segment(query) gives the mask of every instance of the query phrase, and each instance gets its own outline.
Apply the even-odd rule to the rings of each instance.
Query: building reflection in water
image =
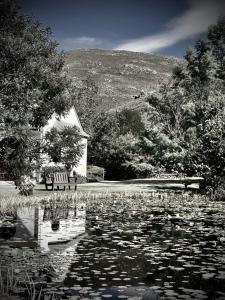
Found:
[[[17,216],[23,225],[29,233],[37,242],[43,251],[47,251],[54,250],[54,248],[60,248],[60,244],[64,244],[76,238],[85,233],[86,219],[86,208],[85,203],[78,203],[74,209],[47,206],[41,206],[33,208],[23,208],[17,211]]]

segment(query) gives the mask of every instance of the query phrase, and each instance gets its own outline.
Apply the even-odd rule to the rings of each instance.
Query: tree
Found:
[[[139,143],[139,137],[134,135],[130,129],[126,126],[126,131],[123,130],[125,127],[121,127],[121,116],[125,116],[120,114],[108,113],[103,113],[98,116],[93,127],[93,133],[91,137],[88,150],[89,152],[88,159],[89,157],[89,163],[105,168],[106,172],[106,178],[111,179],[119,179],[132,178],[134,174],[133,169],[130,168],[131,163],[137,163],[141,158]],[[122,118],[122,124],[125,124]],[[132,175],[130,171],[127,170],[132,170]]]
[[[122,111],[118,112],[117,113],[118,123],[119,121],[120,134],[124,135],[128,133],[132,133],[135,136],[140,136],[144,131],[145,130],[140,113],[137,111],[132,110],[128,109],[123,109]]]
[[[211,25],[209,28],[207,36],[207,43],[212,50],[213,54],[214,57],[217,63],[217,73],[218,77],[224,80],[225,80],[225,58],[224,60],[225,54],[225,17],[221,17],[220,19],[219,17],[217,24]]]
[[[96,84],[93,79],[89,76],[84,80],[82,82],[81,87],[77,88],[77,92],[76,97],[74,103],[82,125],[84,129],[88,134],[92,134],[93,123],[95,123],[96,118],[101,111],[101,106],[102,102],[98,96],[98,88]]]
[[[88,159],[90,164],[97,164],[97,165],[105,168],[108,164],[110,159],[109,154],[111,147],[111,145],[116,139],[119,134],[119,126],[118,121],[115,115],[108,113],[101,113],[95,121],[93,125],[93,129],[92,134],[90,138],[88,149],[88,154],[89,152]]]
[[[1,11],[0,53],[1,57],[0,65],[1,71],[0,78],[1,102],[1,121],[5,126],[14,127],[29,125],[35,128],[39,128],[44,125],[54,112],[61,114],[63,111],[68,110],[71,104],[70,92],[70,81],[62,71],[63,63],[63,56],[57,52],[57,44],[51,38],[49,29],[43,29],[40,24],[28,17],[19,15],[19,12],[15,5],[14,1],[3,1],[4,5]]]
[[[32,131],[25,129],[19,128],[21,129],[15,129],[12,133],[8,133],[7,136],[0,141],[0,156],[1,166],[7,173],[11,175],[12,178],[18,179],[22,176],[29,174],[35,169],[39,168],[41,164],[40,154],[41,148],[41,144],[39,139],[40,135],[35,135]]]
[[[148,100],[154,111],[158,113],[159,118],[156,124],[160,130],[157,135],[163,134],[167,136],[173,144],[178,146],[176,156],[178,159],[174,161],[174,150],[170,149],[169,145],[164,149],[165,153],[159,161],[165,163],[165,155],[167,158],[166,167],[170,172],[172,167],[185,170],[189,175],[200,174],[204,176],[207,180],[209,185],[216,185],[218,181],[217,178],[225,175],[225,153],[224,138],[225,126],[224,122],[225,106],[225,80],[224,73],[225,51],[224,43],[225,39],[225,18],[221,18],[215,25],[210,26],[206,40],[200,40],[196,42],[194,49],[188,49],[185,56],[186,63],[175,69],[170,83],[162,87],[158,96],[151,96]],[[159,144],[156,142],[156,150],[160,149]]]
[[[36,155],[36,145],[32,141],[36,131],[40,129],[49,120],[53,113],[60,115],[69,110],[72,104],[72,94],[71,82],[62,70],[63,66],[63,55],[57,52],[57,43],[51,39],[51,34],[49,29],[45,29],[36,21],[32,18],[20,15],[19,9],[14,0],[1,0],[0,19],[0,67],[1,71],[0,76],[0,125],[8,142],[1,143],[1,148],[7,144],[9,152],[2,148],[1,151],[5,162],[8,158],[7,167],[7,171],[14,170],[18,176],[22,175],[26,172],[30,172],[33,168],[33,164],[31,163]],[[17,150],[13,153],[18,153],[21,163],[19,164],[12,162],[10,152],[13,145],[17,145]],[[24,129],[31,132],[26,135],[21,134]],[[30,161],[30,169],[28,167]]]
[[[72,167],[77,165],[83,153],[84,146],[81,142],[81,137],[79,132],[76,126],[72,127],[66,127],[62,130],[58,131],[56,128],[52,128],[49,132],[46,133],[45,138],[45,151],[50,157],[54,163],[63,163],[67,171],[71,171]]]

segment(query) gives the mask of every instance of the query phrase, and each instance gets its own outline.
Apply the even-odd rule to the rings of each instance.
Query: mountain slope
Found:
[[[181,60],[174,57],[167,57],[154,54],[140,53],[124,51],[119,51],[95,49],[79,49],[72,51],[66,52],[65,55],[66,68],[69,74],[73,79],[76,85],[80,85],[82,80],[90,76],[99,88],[99,96],[103,102],[104,109],[109,109],[124,105],[130,107],[128,105],[140,107],[141,100],[140,94],[145,95],[157,90],[162,82],[167,81],[171,74],[173,69]]]

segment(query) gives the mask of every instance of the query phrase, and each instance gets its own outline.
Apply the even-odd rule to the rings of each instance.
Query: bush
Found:
[[[42,168],[43,176],[47,176],[53,173],[60,172],[66,172],[66,171],[65,167],[59,166],[47,166]]]
[[[225,201],[225,178],[221,178],[219,183],[212,197],[214,199],[212,200],[221,201]]]
[[[87,171],[87,181],[90,182],[98,182],[104,180],[104,176],[105,172],[104,168],[98,167],[99,166],[94,166],[90,165],[92,166],[88,166]]]
[[[153,166],[151,164],[145,163],[129,163],[129,162],[122,165],[124,169],[124,179],[128,179],[143,178],[151,177],[156,175],[158,170]]]
[[[35,180],[31,179],[30,176],[24,176],[26,175],[22,176],[21,176],[20,180],[18,180],[16,181],[16,185],[19,190],[19,194],[21,195],[28,196],[33,194],[33,190],[35,185]]]
[[[77,177],[77,184],[87,183],[85,182],[87,182],[87,178],[78,174],[76,175]]]

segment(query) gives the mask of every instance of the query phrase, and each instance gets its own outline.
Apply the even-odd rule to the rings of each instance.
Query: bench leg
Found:
[[[70,191],[70,184],[68,187]]]
[[[50,185],[51,190],[53,190],[53,184],[45,184],[45,189],[48,190],[50,189],[48,188]]]

